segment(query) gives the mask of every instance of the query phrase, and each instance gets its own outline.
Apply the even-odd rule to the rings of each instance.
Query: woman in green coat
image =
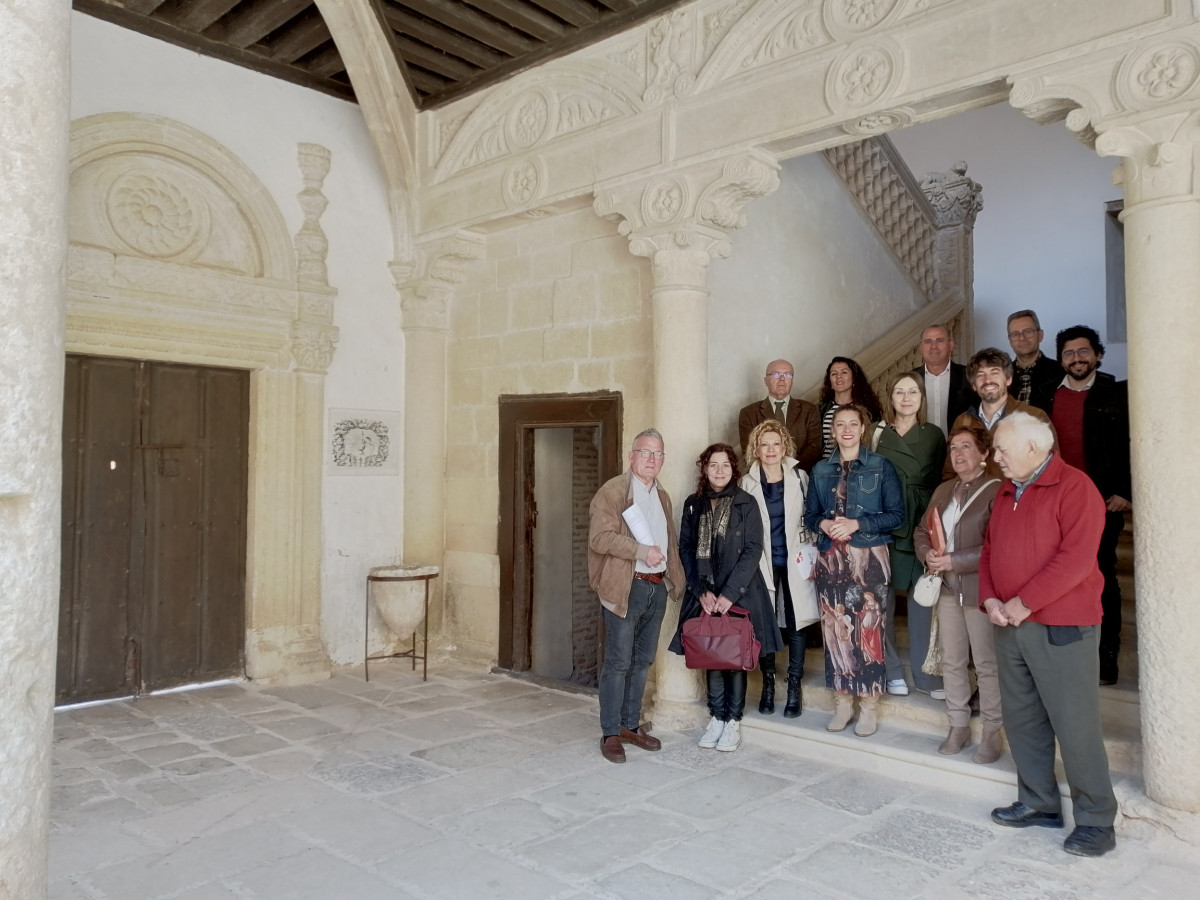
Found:
[[[908,592],[923,570],[914,549],[914,531],[925,511],[934,490],[940,485],[946,450],[945,436],[939,427],[926,421],[926,398],[923,382],[909,371],[892,378],[882,401],[883,421],[876,428],[872,442],[877,452],[892,462],[900,478],[905,500],[905,521],[892,533],[894,540],[890,547],[893,590]],[[941,677],[926,675],[921,669],[930,644],[931,610],[914,603],[908,603],[909,661],[915,688],[944,700]],[[903,677],[903,667],[896,653],[894,638],[894,622],[890,616],[886,628],[889,693],[908,694],[908,689]],[[894,610],[894,603],[888,603],[888,611]]]

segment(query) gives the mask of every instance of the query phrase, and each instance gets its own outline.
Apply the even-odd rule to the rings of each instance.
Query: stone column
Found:
[[[51,742],[55,683],[56,632],[59,598],[61,498],[61,444],[69,106],[69,2],[14,0],[0,5],[0,286],[0,508],[0,897],[33,900],[46,897]]]
[[[447,379],[447,348],[450,325],[450,308],[456,286],[466,277],[466,264],[483,256],[484,238],[463,233],[421,245],[414,261],[393,263],[390,268],[401,299],[402,327],[405,335],[404,480],[404,509],[403,562],[408,565],[443,565],[445,549],[445,503]],[[430,631],[441,634],[445,613],[442,602],[442,578],[431,582],[430,605]]]
[[[1195,385],[1177,365],[1164,369],[1165,354],[1184,362],[1200,343],[1200,200],[1196,186],[1198,146],[1195,137],[1200,114],[1181,112],[1102,132],[1095,144],[1099,154],[1125,157],[1115,177],[1126,193],[1124,214],[1129,385],[1133,465],[1133,500],[1137,524],[1135,541],[1138,650],[1145,787],[1150,799],[1177,809],[1200,812],[1200,719],[1192,713],[1195,696],[1192,660],[1200,640],[1200,619],[1195,615],[1196,573],[1187,545],[1200,503],[1200,481],[1187,475],[1195,469],[1195,451],[1200,431],[1189,411],[1195,406]]]
[[[708,362],[708,265],[712,259],[730,256],[729,232],[745,224],[741,208],[751,200],[769,194],[778,187],[778,165],[766,154],[751,152],[730,159],[716,160],[625,185],[597,189],[594,207],[598,214],[619,222],[619,231],[629,237],[631,253],[651,259],[654,281],[651,294],[653,317],[653,376],[656,426],[664,434],[667,456],[660,478],[679,512],[683,498],[695,488],[694,458],[709,443]],[[651,718],[663,728],[689,728],[705,717],[700,673],[686,668],[681,657],[666,650],[678,622],[679,603],[672,603],[664,622],[654,672],[655,693]]]
[[[973,298],[973,229],[978,213],[983,208],[982,187],[967,175],[967,163],[959,161],[947,173],[928,173],[920,185],[934,213],[936,226],[933,251],[934,301],[952,300],[963,304],[963,311],[951,325],[957,333],[950,335],[956,340],[956,361],[963,362],[973,353],[975,345]]]

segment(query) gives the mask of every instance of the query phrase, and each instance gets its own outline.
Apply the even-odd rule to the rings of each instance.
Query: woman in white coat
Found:
[[[778,420],[768,419],[756,426],[748,437],[744,458],[751,466],[739,485],[757,501],[763,522],[764,542],[760,567],[764,580],[773,593],[776,620],[788,648],[788,688],[784,717],[798,717],[802,710],[802,681],[806,640],[804,629],[819,619],[815,583],[803,574],[797,559],[802,544],[812,545],[811,538],[806,535],[803,520],[808,477],[796,460],[793,440],[785,427]],[[776,667],[774,652],[759,658],[763,682],[759,713],[773,714]]]

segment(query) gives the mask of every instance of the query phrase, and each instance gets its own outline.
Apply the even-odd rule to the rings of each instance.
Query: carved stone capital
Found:
[[[742,210],[749,201],[768,195],[779,187],[778,164],[769,156],[753,151],[730,158],[714,160],[617,186],[598,188],[593,205],[596,214],[618,223],[618,231],[629,238],[631,253],[651,258],[655,268],[656,284],[703,284],[709,259],[727,257],[731,251],[728,232],[743,226],[746,220]]]
[[[332,360],[333,352],[339,336],[339,330],[336,326],[297,321],[292,325],[292,352],[297,371],[319,374],[325,374]]]
[[[982,186],[967,176],[967,163],[960,161],[953,165],[949,172],[930,172],[921,182],[921,188],[935,213],[937,227],[962,226],[972,230],[978,213],[983,207]]]
[[[449,310],[456,286],[466,278],[468,264],[481,258],[485,249],[485,238],[465,231],[454,235],[426,242],[419,246],[415,260],[393,262],[390,266],[394,282],[401,298],[402,327],[407,334],[416,331],[449,332]]]
[[[1097,140],[1096,151],[1104,156],[1119,156],[1124,158],[1124,164],[1114,175],[1114,182],[1123,187],[1127,206],[1149,201],[1181,197],[1194,197],[1196,193],[1197,148],[1200,143],[1200,113],[1176,113],[1104,130]]]

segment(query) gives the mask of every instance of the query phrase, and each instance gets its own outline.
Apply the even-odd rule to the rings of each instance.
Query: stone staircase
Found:
[[[756,672],[751,674],[743,732],[747,741],[812,759],[854,767],[934,787],[947,788],[1005,800],[1016,783],[1015,767],[1007,750],[996,764],[981,765],[971,762],[971,747],[954,756],[942,756],[936,751],[948,728],[944,704],[914,690],[906,697],[886,696],[878,702],[880,730],[868,739],[854,736],[852,726],[839,734],[824,730],[833,709],[833,694],[825,687],[823,651],[810,648],[806,655],[803,714],[797,719],[782,718],[785,658],[778,656],[779,679],[775,714],[766,717],[756,712],[762,677]],[[1124,601],[1120,680],[1116,686],[1099,688],[1106,747],[1114,781],[1141,792],[1142,754],[1137,667],[1132,532],[1128,525],[1118,548],[1118,569]],[[897,641],[902,659],[907,657],[906,617],[897,617]],[[981,727],[977,717],[971,719],[973,748],[979,740]],[[1060,767],[1060,783],[1065,784]]]

